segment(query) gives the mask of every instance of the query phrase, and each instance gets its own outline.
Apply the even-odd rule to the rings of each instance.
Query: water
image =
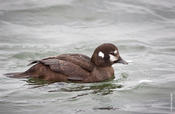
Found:
[[[12,0],[0,0],[0,75],[0,114],[25,114],[29,113],[46,114],[60,113],[63,114],[87,114],[91,113],[98,114],[114,114],[119,113],[123,114],[158,113],[175,113],[175,35],[175,0],[85,0],[20,0],[16,1]],[[39,80],[27,79],[14,79],[6,77],[2,74],[9,72],[24,71],[30,67],[25,66],[32,60],[39,59],[64,53],[80,53],[91,56],[95,48],[103,42],[110,42],[117,45],[123,58],[129,62],[129,65],[114,65],[115,73],[115,79],[111,81],[96,83],[83,84],[67,83],[62,82],[58,83],[48,84]]]

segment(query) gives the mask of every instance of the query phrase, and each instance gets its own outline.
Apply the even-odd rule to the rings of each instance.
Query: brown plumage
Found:
[[[64,54],[54,57],[49,57],[41,60],[37,60],[30,63],[29,65],[34,65],[26,71],[22,73],[11,73],[7,74],[8,76],[13,77],[27,77],[38,78],[52,82],[61,82],[59,81],[68,82],[68,81],[75,82],[98,82],[106,80],[111,79],[114,77],[114,71],[112,67],[113,63],[120,63],[127,64],[127,62],[122,59],[119,54],[118,48],[114,45],[109,43],[105,43],[96,48],[91,58],[85,55],[79,54]]]

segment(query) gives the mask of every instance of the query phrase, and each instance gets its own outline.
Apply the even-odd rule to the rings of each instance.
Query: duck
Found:
[[[27,65],[32,65],[29,69],[23,72],[17,73],[9,73],[5,74],[10,77],[17,78],[35,78],[44,80],[50,82],[72,82],[87,83],[100,82],[112,79],[114,78],[114,70],[112,66],[112,65],[117,63],[128,64],[120,55],[117,46],[111,43],[104,43],[97,47],[94,51],[91,57],[81,54],[71,54],[73,53],[67,54],[62,54],[57,56],[49,57],[39,60],[32,61],[32,62]]]

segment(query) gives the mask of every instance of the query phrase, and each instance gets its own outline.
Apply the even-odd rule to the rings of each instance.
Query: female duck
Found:
[[[79,54],[63,54],[55,57],[51,57],[45,58],[41,60],[33,61],[33,62],[28,65],[30,65],[34,64],[33,66],[26,71],[21,73],[12,73],[6,74],[12,77],[27,77],[38,78],[52,82],[66,82],[70,81],[75,82],[86,82],[84,83],[91,82],[98,82],[107,80],[113,78],[114,74],[114,70],[113,70],[112,66],[114,63],[118,63],[129,64],[121,58],[119,54],[118,48],[114,45],[110,43],[105,43],[96,48],[91,58],[85,55]]]

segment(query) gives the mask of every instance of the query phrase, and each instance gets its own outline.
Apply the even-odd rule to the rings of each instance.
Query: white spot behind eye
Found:
[[[114,54],[117,54],[118,51],[116,50],[115,49]]]
[[[100,51],[98,54],[98,56],[102,57],[103,59],[104,57],[104,53]]]
[[[113,62],[119,59],[115,56],[110,54],[109,55],[110,57],[110,61]]]

